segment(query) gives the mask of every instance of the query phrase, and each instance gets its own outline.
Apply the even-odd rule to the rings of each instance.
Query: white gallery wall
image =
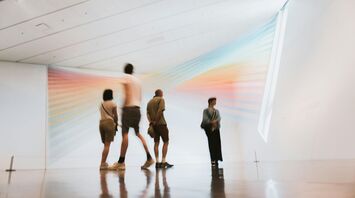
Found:
[[[45,66],[4,62],[0,62],[0,94],[1,92],[0,102],[0,171],[9,168],[11,155],[14,155],[14,168],[19,169],[41,169],[45,167],[45,144],[47,100],[47,69]]]
[[[255,126],[240,126],[243,160],[254,160],[254,151],[256,151],[258,158],[264,161],[283,160],[310,160],[333,159],[355,159],[355,153],[354,141],[355,137],[354,129],[355,117],[355,91],[353,87],[355,83],[355,58],[354,54],[355,48],[355,14],[352,10],[355,6],[355,1],[349,0],[293,0],[289,2],[287,23],[278,80],[275,94],[272,117],[268,141],[264,142],[258,133]]]

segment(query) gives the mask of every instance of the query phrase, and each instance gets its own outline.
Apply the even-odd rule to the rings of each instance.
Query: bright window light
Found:
[[[277,81],[279,69],[282,50],[283,43],[286,24],[287,18],[287,1],[282,9],[278,12],[277,21],[272,51],[267,76],[261,108],[258,124],[258,131],[265,142],[267,142],[269,133],[271,117],[272,115],[272,110],[274,97]]]

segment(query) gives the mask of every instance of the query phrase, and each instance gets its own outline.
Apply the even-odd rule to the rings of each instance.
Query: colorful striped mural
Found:
[[[144,85],[143,89],[146,102],[156,88],[162,88],[170,98],[176,98],[169,103],[177,103],[183,101],[192,105],[207,102],[208,97],[215,95],[218,99],[218,108],[230,119],[236,122],[257,121],[263,94],[272,48],[276,24],[276,15],[272,20],[255,32],[201,56],[188,61],[182,64],[154,73],[149,74],[141,77]],[[49,130],[48,145],[48,162],[52,163],[65,156],[69,156],[71,152],[87,142],[97,142],[98,126],[99,115],[98,108],[102,99],[103,89],[110,88],[114,90],[116,103],[121,104],[122,91],[120,87],[119,74],[100,72],[87,73],[79,69],[71,69],[56,67],[50,67],[48,71],[48,104],[49,108],[48,115]]]
[[[48,70],[48,125],[49,132],[48,139],[48,157],[50,163],[69,153],[79,145],[84,143],[91,138],[93,134],[97,134],[99,117],[98,112],[98,107],[102,100],[102,93],[104,89],[110,88],[116,93],[121,93],[120,84],[117,78],[111,77],[106,74],[102,75],[92,74],[85,73],[81,71],[55,67],[50,67]],[[116,101],[119,101],[116,94]]]

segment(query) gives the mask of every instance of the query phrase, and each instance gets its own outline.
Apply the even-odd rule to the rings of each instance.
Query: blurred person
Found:
[[[110,167],[110,169],[119,170],[125,170],[125,158],[128,146],[128,136],[129,128],[134,128],[135,134],[140,140],[145,150],[147,158],[146,162],[140,168],[145,169],[151,166],[155,162],[151,156],[144,137],[141,134],[139,130],[139,125],[141,117],[140,109],[141,97],[142,99],[141,92],[141,81],[137,77],[133,76],[133,72],[134,68],[132,64],[127,63],[124,68],[125,75],[122,80],[123,80],[124,94],[125,94],[124,103],[122,110],[121,122],[122,126],[122,135],[121,150],[119,160]]]

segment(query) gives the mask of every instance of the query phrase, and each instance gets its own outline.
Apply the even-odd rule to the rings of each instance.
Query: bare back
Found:
[[[141,100],[141,84],[140,80],[136,77],[132,75],[128,75],[127,73],[124,78],[124,84],[123,82],[124,87],[125,97],[124,103],[124,107],[140,106]]]

